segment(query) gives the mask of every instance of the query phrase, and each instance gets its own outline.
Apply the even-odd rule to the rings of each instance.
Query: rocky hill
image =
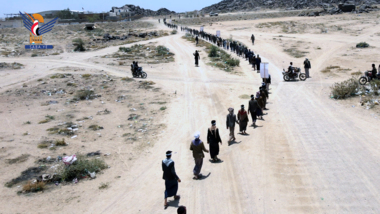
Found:
[[[205,13],[216,12],[225,12],[240,11],[257,9],[264,8],[273,8],[296,9],[300,9],[322,7],[338,7],[339,3],[343,3],[345,5],[354,5],[359,8],[364,5],[371,5],[380,3],[380,0],[364,0],[359,1],[359,0],[354,1],[340,0],[321,0],[317,1],[301,0],[224,0],[220,2],[204,8],[201,11]]]
[[[166,15],[173,14],[177,13],[175,11],[171,11],[165,8],[162,8],[156,11],[155,11],[148,9],[140,8],[139,6],[131,5],[125,5],[121,7],[112,7],[112,10],[109,12],[120,13],[120,14],[127,13],[131,12],[131,16],[136,16],[140,15],[147,16]]]

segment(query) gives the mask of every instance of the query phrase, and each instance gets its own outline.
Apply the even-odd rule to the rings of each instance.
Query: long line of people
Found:
[[[246,111],[244,105],[241,105],[241,108],[236,116],[232,107],[228,109],[229,113],[226,118],[226,126],[229,131],[229,136],[228,145],[232,144],[236,142],[235,133],[235,124],[239,124],[240,134],[247,135],[246,131],[249,120],[249,114],[251,114],[252,123],[252,127],[257,128],[256,123],[257,119],[263,120],[264,110],[269,110],[266,108],[269,97],[269,85],[271,81],[270,75],[268,79],[263,79],[263,82],[258,91],[255,95],[251,95],[251,99],[248,103],[248,111]],[[205,177],[200,173],[203,165],[204,152],[210,153],[212,163],[217,163],[222,161],[218,158],[219,152],[219,143],[221,146],[222,142],[219,134],[219,130],[216,126],[216,120],[211,120],[211,128],[208,129],[207,142],[210,146],[208,151],[200,138],[200,133],[198,132],[194,134],[195,139],[190,142],[190,150],[192,151],[195,164],[193,171],[194,177],[197,180]],[[196,41],[198,44],[198,37],[225,49],[235,53],[240,57],[244,58],[251,64],[254,69],[260,69],[261,58],[243,44],[230,39],[226,39],[201,31],[181,26],[181,31],[185,31],[196,37]],[[177,195],[178,187],[178,182],[181,182],[174,169],[174,162],[171,158],[172,151],[167,151],[166,155],[168,159],[164,159],[162,163],[163,172],[164,172],[163,178],[165,179],[165,200],[164,205],[166,209],[168,206],[167,197],[174,197],[175,201],[181,198]],[[186,213],[186,207],[181,207],[178,212]],[[165,26],[171,27],[178,27],[175,25],[167,24],[164,19]],[[254,36],[252,35],[252,44],[254,41]]]

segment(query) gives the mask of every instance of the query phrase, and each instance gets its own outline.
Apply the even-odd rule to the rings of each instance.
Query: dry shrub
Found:
[[[331,93],[334,99],[344,99],[355,94],[358,90],[359,89],[359,85],[358,80],[354,78],[351,78],[349,79],[339,83],[335,83],[334,85],[330,87],[331,89]]]
[[[379,95],[378,90],[379,92],[380,86],[380,80],[374,79],[370,82],[370,86],[373,91],[374,95]]]
[[[22,155],[17,157],[13,159],[8,159],[5,161],[9,164],[12,164],[24,162],[27,160],[30,155],[28,154],[22,154]]]
[[[91,76],[91,74],[83,74],[82,77],[86,79],[89,79]]]
[[[79,99],[80,100],[86,100],[93,99],[94,91],[92,90],[78,90],[76,93],[75,98]]]
[[[43,182],[39,182],[33,183],[30,181],[28,181],[23,187],[23,191],[28,192],[26,193],[32,192],[36,192],[43,191],[45,188],[45,183]]]
[[[56,141],[55,145],[58,146],[67,146],[67,143],[66,143],[64,138],[61,139],[63,140],[56,140]]]
[[[129,82],[134,81],[136,81],[132,78],[128,77],[123,77],[121,80]]]
[[[355,76],[362,75],[362,72],[360,71],[356,71],[358,72],[352,72],[351,75]]]

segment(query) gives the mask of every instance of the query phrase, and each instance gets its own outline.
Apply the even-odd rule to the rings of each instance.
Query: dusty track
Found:
[[[272,76],[271,92],[265,121],[258,121],[259,128],[248,128],[249,137],[237,135],[238,144],[227,146],[228,132],[225,127],[225,117],[228,107],[238,108],[241,104],[248,105],[248,101],[237,98],[242,94],[254,94],[261,82],[258,74],[252,70],[243,59],[241,65],[244,76],[237,76],[209,67],[201,59],[199,67],[194,67],[192,54],[195,49],[193,44],[182,39],[181,34],[155,40],[168,47],[175,53],[175,64],[158,65],[151,69],[147,68],[149,79],[155,81],[166,91],[177,94],[169,109],[169,116],[165,121],[168,127],[163,138],[147,153],[141,156],[130,170],[121,175],[125,180],[115,181],[107,192],[91,196],[94,203],[76,207],[73,203],[63,210],[75,208],[78,213],[175,213],[176,202],[170,202],[169,210],[163,211],[164,182],[161,178],[161,162],[166,150],[172,150],[177,172],[182,181],[179,186],[179,193],[182,197],[178,204],[187,206],[189,213],[378,213],[380,208],[379,155],[377,142],[380,135],[373,127],[368,127],[369,122],[374,122],[373,118],[362,118],[353,114],[348,110],[342,111],[323,94],[327,84],[321,82],[323,78],[317,78],[301,82],[283,82],[279,63],[269,58],[279,53],[270,52],[265,60],[269,62]],[[1,91],[30,79],[45,76],[51,69],[69,65],[75,67],[86,67],[121,76],[130,75],[129,70],[93,64],[87,59],[116,51],[118,46],[86,54],[67,54],[57,57],[32,59],[28,58],[10,59],[1,59],[7,62],[15,61],[28,65],[30,73],[13,73],[0,80]],[[222,136],[223,143],[220,156],[224,163],[213,164],[208,161],[209,155],[204,159],[203,174],[212,173],[205,180],[197,181],[192,180],[193,159],[188,147],[193,134],[197,130],[201,131],[201,139],[206,140],[206,131],[212,119],[216,120]],[[317,59],[317,66],[322,65],[326,57],[340,47],[334,49]],[[54,206],[46,209],[54,212]]]

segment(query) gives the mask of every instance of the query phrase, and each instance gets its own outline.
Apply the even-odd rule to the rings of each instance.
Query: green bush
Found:
[[[102,170],[107,168],[107,165],[104,160],[100,159],[97,159],[87,158],[83,155],[77,155],[77,161],[76,161],[71,165],[67,166],[63,166],[59,169],[59,173],[62,178],[62,180],[67,181],[71,181],[75,178],[80,179],[88,175],[89,172],[99,172]]]
[[[75,98],[79,99],[80,100],[86,100],[93,99],[94,91],[90,90],[78,90],[76,93]]]
[[[123,47],[119,47],[119,51],[124,52],[130,52],[133,50],[131,48]]]
[[[169,48],[168,50],[165,46],[161,46],[161,45],[157,47],[156,46],[156,50],[159,55],[165,55],[169,52]]]
[[[357,48],[365,48],[369,47],[369,44],[365,42],[361,42],[357,44],[356,47]]]
[[[75,46],[77,47],[73,50],[76,51],[85,51],[84,44],[83,40],[81,38],[77,38],[73,40],[72,41],[74,46]]]
[[[218,52],[218,48],[217,47],[213,45],[213,47],[212,45],[208,56],[211,57],[219,57]]]
[[[226,64],[227,64],[234,67],[237,66],[241,65],[240,64],[240,60],[239,59],[235,59],[231,58],[232,59],[228,59],[226,62]]]
[[[177,34],[177,30],[174,30],[170,33],[173,35]]]

